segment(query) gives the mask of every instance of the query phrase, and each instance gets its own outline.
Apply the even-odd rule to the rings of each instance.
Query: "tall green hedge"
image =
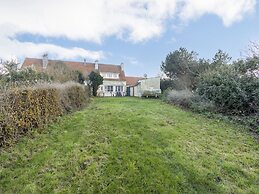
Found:
[[[7,144],[11,144],[21,136],[30,130],[41,127],[50,122],[57,117],[65,114],[79,109],[85,106],[89,101],[89,90],[82,85],[70,82],[72,83],[60,84],[42,85],[33,87],[29,87],[20,89],[13,89],[4,93],[0,97],[0,101],[1,105],[0,110],[0,146]]]
[[[246,74],[242,75],[231,67],[225,66],[221,67],[206,73],[202,75],[198,86],[198,93],[202,96],[209,100],[214,102],[219,112],[234,115],[253,115],[259,113],[259,79],[253,76]]]

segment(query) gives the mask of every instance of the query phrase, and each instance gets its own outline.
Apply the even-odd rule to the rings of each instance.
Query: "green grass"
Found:
[[[193,193],[258,193],[259,177],[259,143],[247,130],[239,126],[216,120],[209,119],[193,113],[185,111],[157,100],[147,100],[132,98],[100,98],[94,100],[86,109],[64,117],[41,132],[36,133],[29,137],[25,137],[15,146],[0,151],[0,193]]]

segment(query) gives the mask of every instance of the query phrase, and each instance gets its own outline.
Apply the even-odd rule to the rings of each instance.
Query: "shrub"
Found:
[[[213,101],[218,109],[218,111],[222,113],[226,113],[232,115],[247,115],[254,114],[258,113],[259,107],[259,79],[245,74],[241,76],[234,68],[226,66],[221,67],[216,69],[212,71],[208,72],[201,77],[198,87],[198,93],[210,101]]]
[[[190,106],[190,108],[192,111],[204,114],[211,113],[215,113],[216,108],[214,103],[211,101],[207,101],[209,100],[204,99],[200,96],[196,94],[195,97]]]
[[[55,82],[57,82],[64,83],[70,81],[74,81],[83,84],[85,79],[86,79],[81,71],[75,70],[69,66],[65,63],[61,61],[56,61],[58,62],[48,64],[48,66],[46,70],[46,73],[51,77],[52,77]],[[38,70],[42,67],[36,66],[36,70],[37,68]]]
[[[39,85],[38,86],[15,89],[8,91],[0,96],[1,107],[0,112],[0,146],[6,144],[10,144],[19,138],[19,136],[24,134],[30,130],[35,129],[33,128],[43,127],[57,117],[65,114],[79,109],[85,106],[88,102],[88,90],[83,86],[79,84],[73,83],[67,83],[65,84]]]
[[[25,68],[27,69],[22,69],[18,71],[9,71],[8,73],[1,75],[0,76],[0,92],[3,91],[5,91],[11,88],[26,86],[30,86],[42,83],[49,83],[53,80],[52,79],[50,76],[43,72],[37,72],[30,68]]]
[[[162,92],[162,93],[168,89],[179,90],[184,90],[188,87],[185,86],[189,84],[186,83],[190,81],[185,79],[187,77],[182,76],[181,78],[167,79],[161,79],[160,82],[160,88]]]
[[[173,90],[169,91],[167,91],[166,97],[165,99],[167,102],[187,108],[191,108],[190,107],[195,98],[195,96],[191,91],[187,90],[181,90],[179,91]]]
[[[259,131],[259,61],[258,52],[253,52],[251,57],[230,63],[231,57],[219,49],[212,61],[201,59],[198,62],[193,52],[189,53],[186,49],[179,49],[179,50],[169,54],[166,58],[165,62],[162,62],[161,68],[167,76],[172,79],[161,80],[161,88],[163,91],[162,99],[169,102],[192,110],[201,113],[227,118],[235,122],[236,121]],[[179,91],[170,91],[170,88],[172,88]],[[194,93],[183,89],[191,89]]]

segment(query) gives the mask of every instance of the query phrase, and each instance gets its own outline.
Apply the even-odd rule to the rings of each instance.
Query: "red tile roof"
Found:
[[[126,85],[129,86],[133,86],[137,85],[138,81],[144,79],[143,77],[128,77],[127,75],[126,80]]]
[[[69,67],[75,70],[77,70],[81,71],[84,75],[88,75],[89,74],[93,71],[95,70],[95,64],[93,63],[88,63],[88,62],[84,64],[84,62],[63,61],[55,60],[48,60],[48,65],[54,65],[59,62],[66,64]],[[98,68],[99,72],[105,72],[118,73],[119,75],[119,80],[121,81],[125,81],[125,73],[122,69],[120,65],[102,64],[98,64]],[[33,65],[37,65],[37,66],[36,70],[41,71],[43,71],[42,64],[42,59],[32,58],[25,58],[22,68],[24,68],[29,67]]]

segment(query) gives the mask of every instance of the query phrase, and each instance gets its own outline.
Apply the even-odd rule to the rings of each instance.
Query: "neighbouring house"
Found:
[[[140,80],[145,79],[144,77],[140,77],[126,76],[126,88],[127,86],[126,95],[129,96],[135,96],[134,88],[138,83]]]
[[[126,77],[127,91],[127,96],[144,97],[157,97],[161,94],[160,83],[160,78],[158,77],[149,78],[137,77]]]
[[[122,62],[120,65],[106,64],[99,64],[97,60],[93,63],[90,63],[85,60],[82,62],[64,61],[54,60],[50,60],[48,59],[48,55],[44,54],[42,59],[34,58],[26,58],[23,63],[21,68],[29,68],[29,67],[37,71],[45,71],[47,72],[53,70],[54,67],[58,65],[66,66],[71,69],[74,70],[80,71],[86,77],[93,71],[98,71],[103,78],[104,78],[103,83],[103,84],[99,86],[99,88],[97,92],[98,96],[125,96],[126,94],[126,81],[124,69],[124,65]]]

